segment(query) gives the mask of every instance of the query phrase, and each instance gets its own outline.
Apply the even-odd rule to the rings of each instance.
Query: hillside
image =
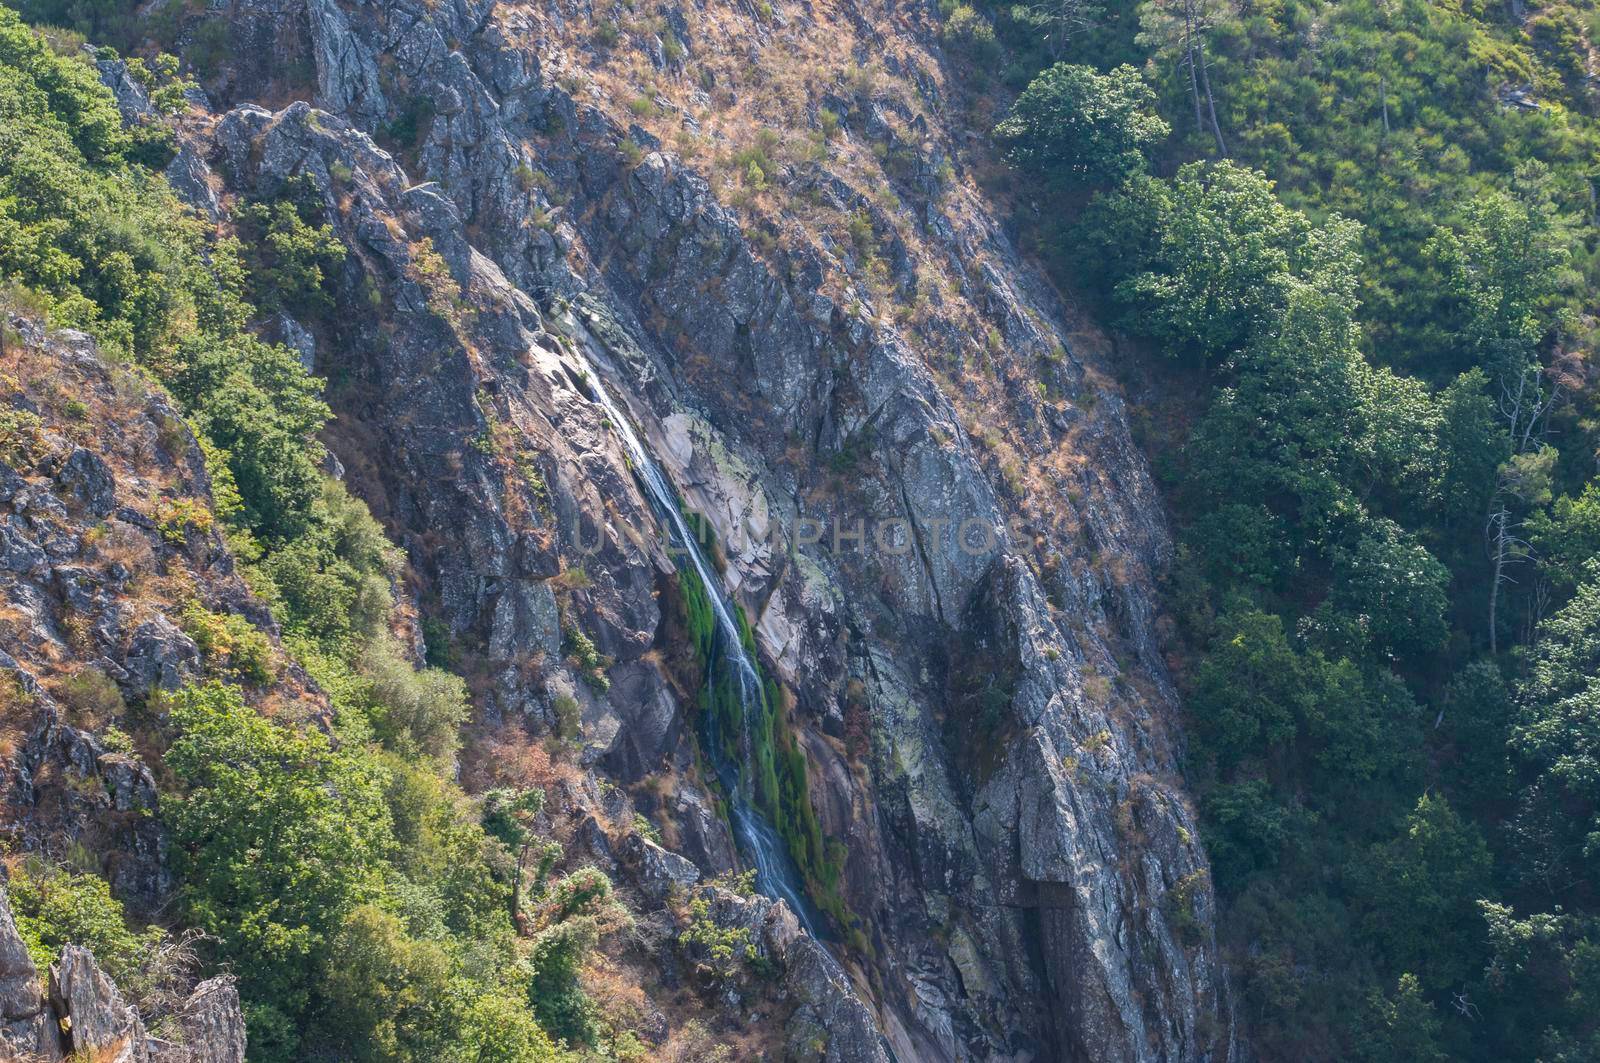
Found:
[[[136,589],[173,657],[155,682],[127,670],[127,639],[18,658],[19,674],[95,687],[101,714],[85,730],[121,735],[152,776],[149,897],[114,890],[128,918],[207,932],[196,958],[236,970],[254,1059],[327,1051],[385,1058],[680,1058],[720,1050],[741,1058],[1191,1058],[1230,1045],[1203,853],[1176,770],[1176,704],[1157,637],[1154,577],[1171,555],[1161,510],[1104,359],[1112,345],[1019,257],[967,168],[983,161],[948,112],[935,20],[862,11],[707,9],[688,22],[513,6],[343,8],[331,4],[83,21],[136,53],[161,40],[183,59],[88,62],[69,33],[47,49],[11,25],[15,101],[96,193],[61,271],[16,256],[18,312],[89,331],[104,358],[175,401],[200,444],[193,487],[161,491],[151,560],[163,574],[204,539],[217,570]],[[18,844],[82,890],[116,862],[93,817],[54,824],[20,794]],[[38,245],[62,239],[17,162],[19,231]],[[25,623],[48,633],[64,607],[47,597]],[[121,440],[97,410],[81,423]]]
[[[1593,370],[1597,88],[1593,6],[1205,0],[1037,4],[412,0],[258,0],[130,5],[21,0],[0,14],[0,794],[9,929],[0,919],[7,1046],[167,1060],[252,1059],[1024,1061],[1577,1060],[1596,1053],[1598,508]]]

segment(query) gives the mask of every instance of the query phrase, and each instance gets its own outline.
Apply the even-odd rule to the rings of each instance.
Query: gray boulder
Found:
[[[55,477],[62,494],[73,501],[92,517],[98,519],[109,515],[115,507],[115,482],[112,472],[103,460],[87,449],[78,446],[71,453]]]
[[[179,1036],[172,1040],[152,1038],[148,1041],[151,1063],[243,1063],[247,1041],[240,1001],[233,979],[228,976],[219,976],[200,983],[191,993],[174,1022]]]
[[[73,1054],[111,1063],[148,1063],[150,1058],[144,1026],[137,1010],[126,1003],[118,989],[98,965],[90,950],[69,944],[64,948],[60,960],[50,968],[50,998],[67,1038],[67,1046]]]
[[[642,892],[656,901],[663,901],[676,889],[688,889],[699,881],[700,873],[692,863],[677,854],[670,852],[639,834],[630,834],[624,845],[625,854],[634,872],[634,877]]]
[[[106,1063],[243,1063],[247,1041],[241,1004],[231,975],[200,982],[166,1024],[169,1037],[149,1037],[138,1009],[127,1001],[87,948],[68,944],[49,972],[49,995],[42,992],[36,968],[15,926],[7,891],[0,885],[0,1059],[50,1063],[68,1058]]]
[[[0,886],[0,1055],[9,1058],[35,1055],[50,1059],[60,1058],[61,1053],[56,1024],[46,1005],[39,983],[37,970],[26,947],[17,931],[6,891]]]

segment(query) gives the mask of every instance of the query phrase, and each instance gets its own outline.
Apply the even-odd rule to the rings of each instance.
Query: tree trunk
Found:
[[[521,894],[525,871],[526,860],[532,844],[531,835],[525,839],[518,856],[514,878],[511,907],[514,925],[519,936],[525,937],[530,936],[531,929],[521,907]]]
[[[1188,66],[1192,104],[1194,109],[1194,116],[1197,129],[1204,129],[1204,122],[1201,109],[1198,68],[1196,58],[1194,0],[1185,0],[1184,9],[1185,26],[1184,37],[1185,62]]]
[[[1491,656],[1497,655],[1497,620],[1498,600],[1504,571],[1507,539],[1506,527],[1507,511],[1503,508],[1491,515],[1491,524],[1495,527],[1494,538],[1493,568],[1488,611],[1488,628]]]
[[[1214,135],[1219,156],[1227,158],[1227,151],[1217,116],[1214,97],[1209,80],[1208,70],[1205,60],[1203,44],[1196,49],[1200,63],[1200,76],[1207,102],[1212,130]]]

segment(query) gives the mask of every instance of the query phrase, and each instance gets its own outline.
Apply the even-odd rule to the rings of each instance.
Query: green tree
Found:
[[[1190,704],[1198,729],[1224,769],[1248,758],[1263,756],[1270,748],[1290,742],[1296,734],[1304,691],[1300,659],[1288,642],[1280,617],[1253,610],[1219,620],[1220,635],[1201,664]]]
[[[1592,915],[1560,909],[1519,917],[1510,906],[1486,901],[1481,904],[1491,955],[1482,980],[1500,1020],[1487,1032],[1491,1038],[1489,1053],[1499,1052],[1498,1058],[1533,1058],[1535,1050],[1541,1063],[1586,1063],[1600,1044],[1600,925]],[[1531,1031],[1542,1031],[1542,1037],[1530,1036]]]
[[[1548,510],[1537,510],[1528,518],[1529,540],[1539,560],[1541,571],[1564,591],[1574,589],[1583,579],[1589,560],[1600,556],[1600,482],[1590,481],[1577,496],[1558,497]]]
[[[1491,892],[1491,863],[1487,846],[1477,828],[1460,817],[1442,796],[1424,794],[1406,819],[1403,833],[1371,850],[1360,887],[1368,910],[1363,924],[1371,941],[1399,969],[1415,972],[1422,984],[1436,991],[1455,986],[1482,967],[1485,937],[1474,919],[1479,901]]]
[[[1173,68],[1181,70],[1192,107],[1196,130],[1210,130],[1218,156],[1227,157],[1228,151],[1218,116],[1218,107],[1210,76],[1207,41],[1215,31],[1232,20],[1234,13],[1231,0],[1145,0],[1136,6],[1140,29],[1138,40]]]
[[[1406,973],[1401,975],[1393,996],[1387,996],[1374,991],[1369,1003],[1370,1018],[1368,1035],[1360,1045],[1360,1059],[1371,1063],[1443,1063],[1449,1058],[1439,1045],[1441,1026],[1436,1010],[1425,994],[1416,976]]]
[[[578,980],[581,968],[599,937],[594,917],[580,916],[551,926],[535,936],[529,962],[533,972],[528,984],[528,1000],[541,1026],[555,1038],[578,1044],[592,1044],[598,1032],[596,1008]]]
[[[1479,660],[1466,665],[1449,683],[1439,715],[1440,724],[1450,737],[1454,758],[1445,764],[1444,774],[1465,807],[1481,809],[1505,798],[1510,782],[1510,766],[1507,744],[1513,709],[1511,692],[1498,665],[1491,660]]]
[[[1289,815],[1273,794],[1269,783],[1261,778],[1220,786],[1206,794],[1203,801],[1204,838],[1213,873],[1220,890],[1232,893],[1254,872],[1276,864],[1289,832]]]
[[[1527,677],[1519,690],[1519,708],[1511,732],[1511,744],[1528,781],[1523,817],[1525,843],[1538,849],[1526,855],[1547,879],[1576,857],[1591,873],[1600,867],[1600,562],[1591,561],[1573,599],[1540,625]]]
[[[568,1057],[556,1049],[548,1034],[538,1025],[525,1002],[505,993],[489,992],[479,996],[468,1005],[461,1018],[459,1060],[463,1063],[551,1063]]]
[[[1467,539],[1474,556],[1481,548],[1482,523],[1496,489],[1498,467],[1510,456],[1510,439],[1487,391],[1489,384],[1486,372],[1475,368],[1462,374],[1440,391],[1437,400],[1441,416],[1439,452],[1442,460],[1435,489],[1440,510],[1432,524],[1446,536]]]
[[[1171,130],[1154,112],[1154,95],[1134,67],[1123,65],[1103,75],[1087,66],[1059,63],[1037,76],[1014,103],[1008,116],[993,130],[1011,162],[1040,176],[1070,183],[1117,183],[1145,167],[1145,152]]]
[[[1261,504],[1285,517],[1293,556],[1329,540],[1334,530],[1363,517],[1361,494],[1370,489],[1374,475],[1372,409],[1365,399],[1369,369],[1353,346],[1354,335],[1347,305],[1306,285],[1292,284],[1276,330],[1235,358],[1236,382],[1218,391],[1189,445],[1196,474],[1188,488],[1201,499],[1227,499],[1233,504]]]
[[[1497,380],[1522,369],[1551,324],[1563,290],[1571,285],[1569,235],[1555,205],[1546,168],[1534,161],[1517,169],[1514,192],[1494,189],[1479,194],[1464,205],[1457,225],[1440,228],[1423,250],[1445,279],[1446,314],[1455,338],[1455,358],[1444,363],[1459,371],[1481,366]]]
[[[217,938],[222,955],[237,966],[242,994],[251,1002],[293,1020],[307,1009],[315,976],[346,913],[380,892],[380,864],[392,845],[391,821],[383,797],[383,775],[354,748],[334,748],[319,731],[298,732],[265,719],[243,703],[236,688],[213,683],[181,689],[165,702],[176,736],[164,758],[182,790],[163,806],[173,837],[173,861],[185,913],[192,924]]]
[[[360,660],[360,669],[371,685],[369,710],[375,733],[384,744],[406,755],[428,757],[443,761],[453,756],[459,743],[459,729],[469,713],[465,683],[460,677],[436,668],[414,669],[391,639],[382,636],[369,642]]]
[[[1171,354],[1185,353],[1204,361],[1216,361],[1259,340],[1275,329],[1288,302],[1291,281],[1299,277],[1352,315],[1355,307],[1353,293],[1359,262],[1355,248],[1360,227],[1336,215],[1317,227],[1302,214],[1281,204],[1264,174],[1226,162],[1184,165],[1170,182],[1141,176],[1092,205],[1083,224],[1087,239],[1102,251],[1116,281],[1112,292],[1131,326],[1166,343]]]
[[[404,891],[426,914],[411,931],[422,934],[422,922],[469,942],[482,956],[499,955],[510,961],[513,931],[511,902],[514,859],[505,846],[482,830],[475,805],[440,775],[438,763],[411,763],[391,754],[382,758],[390,773],[385,795],[394,826],[396,850],[391,867],[407,880],[403,885],[391,877],[390,887]]]
[[[358,1060],[396,1061],[436,1058],[453,1042],[459,991],[452,983],[453,961],[440,942],[411,939],[399,918],[371,903],[358,906],[345,915],[331,942],[322,985],[322,1006],[328,1010],[327,1026]]]
[[[197,425],[224,458],[243,501],[242,524],[275,544],[305,534],[314,519],[312,510],[322,496],[321,447],[307,442],[324,426],[331,414],[321,397],[321,383],[304,372],[295,353],[283,346],[266,344],[244,333],[225,337],[201,333],[182,341],[175,355],[182,366],[172,378],[175,394],[195,411]]]
[[[291,634],[311,641],[324,651],[345,654],[375,637],[383,628],[393,607],[391,580],[399,571],[400,557],[366,507],[339,482],[319,476],[315,500],[305,512],[306,524],[294,539],[278,544],[254,570],[252,583],[275,598],[283,623]]]
[[[1362,618],[1377,650],[1390,654],[1415,654],[1439,648],[1448,636],[1446,618],[1448,570],[1392,521],[1380,518],[1364,525],[1353,548],[1334,551],[1331,602],[1345,613]]]
[[[111,94],[82,60],[58,56],[7,7],[0,10],[0,280],[28,288],[42,298],[52,324],[88,330],[111,357],[132,357],[168,386],[203,436],[217,476],[239,491],[234,523],[274,545],[305,532],[320,492],[322,447],[315,437],[330,416],[317,382],[306,374],[293,351],[261,342],[245,329],[255,311],[243,296],[249,273],[240,262],[241,243],[219,239],[176,199],[166,182],[141,161],[139,136],[125,129]],[[322,233],[316,254],[324,261],[335,254]]]

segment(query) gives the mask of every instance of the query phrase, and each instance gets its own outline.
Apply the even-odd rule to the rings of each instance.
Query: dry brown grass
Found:
[[[471,734],[462,757],[461,774],[463,785],[469,792],[480,792],[497,787],[534,788],[548,789],[560,782],[575,787],[582,785],[583,773],[579,767],[551,755],[542,736],[533,735],[519,722],[512,721],[495,728],[478,728]]]
[[[90,548],[93,558],[108,568],[119,565],[130,572],[136,573],[150,569],[154,563],[154,549],[148,537],[137,529],[121,521],[111,520],[95,527],[85,534],[85,546]]]
[[[7,673],[0,676],[0,759],[10,760],[15,755],[34,724],[35,698],[26,691],[15,677]]]

